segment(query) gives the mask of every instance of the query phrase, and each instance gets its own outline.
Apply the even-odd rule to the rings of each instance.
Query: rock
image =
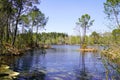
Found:
[[[10,67],[6,65],[1,65],[0,69],[9,69]]]
[[[9,74],[10,77],[14,77],[19,75],[21,73],[15,72],[11,72],[13,73]]]
[[[1,77],[6,77],[12,79],[10,78],[14,78],[20,74],[17,72],[15,72],[9,69],[10,67],[6,65],[1,65],[0,68],[0,77],[3,78]]]

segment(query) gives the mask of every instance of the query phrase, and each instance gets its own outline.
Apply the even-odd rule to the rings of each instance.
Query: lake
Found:
[[[101,52],[92,53],[94,52],[89,52],[83,53],[78,51],[78,50],[80,47],[76,45],[54,45],[53,44],[52,49],[40,50],[34,50],[26,52],[23,56],[11,58],[12,57],[7,57],[10,59],[6,59],[7,62],[11,69],[15,71],[20,72],[20,75],[14,80],[116,80],[120,79],[120,74],[117,70],[118,68],[116,67],[118,66],[113,63],[112,62],[113,66],[111,66],[108,62],[100,53]],[[101,50],[101,47],[100,48]]]

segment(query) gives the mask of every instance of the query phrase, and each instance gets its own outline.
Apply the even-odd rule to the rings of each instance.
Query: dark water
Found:
[[[24,55],[20,57],[15,57],[12,61],[10,58],[10,60],[8,59],[9,64],[13,70],[20,72],[20,74],[16,80],[120,80],[120,75],[118,71],[107,64],[105,60],[103,60],[99,52],[95,53],[90,52],[82,53],[76,50],[80,49],[79,48],[79,46],[63,45],[55,45],[51,47],[54,49],[48,49],[43,51],[41,50],[36,50],[28,52]]]

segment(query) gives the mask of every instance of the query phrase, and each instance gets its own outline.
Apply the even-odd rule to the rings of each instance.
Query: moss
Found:
[[[87,48],[87,44],[83,43],[85,44],[82,44],[82,49],[83,49]]]

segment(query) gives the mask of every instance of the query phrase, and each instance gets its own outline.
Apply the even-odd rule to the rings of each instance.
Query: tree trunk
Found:
[[[84,33],[83,31],[83,36],[82,47],[84,50],[86,47],[86,42],[85,44],[86,38],[85,40],[86,34],[86,25],[83,29]]]
[[[83,44],[84,44],[86,40],[85,41],[86,33],[86,26],[84,27],[83,38]]]
[[[38,31],[38,25],[37,27],[36,30],[37,28],[36,33],[36,45],[38,42],[38,37],[37,39]]]
[[[19,9],[18,15],[16,21],[14,32],[12,45],[14,46],[16,39],[17,32],[19,19],[20,15],[21,15],[22,7]]]
[[[6,42],[8,42],[9,38],[9,19],[7,19],[7,23],[6,30]]]
[[[119,30],[120,28],[120,26],[117,14],[116,10],[113,8],[114,15],[117,23]]]
[[[30,47],[33,47],[33,21],[32,24],[30,34]]]
[[[14,28],[15,31],[14,32],[12,45],[14,46],[16,39],[17,32],[18,26],[18,21],[17,19],[15,26],[15,30]]]

